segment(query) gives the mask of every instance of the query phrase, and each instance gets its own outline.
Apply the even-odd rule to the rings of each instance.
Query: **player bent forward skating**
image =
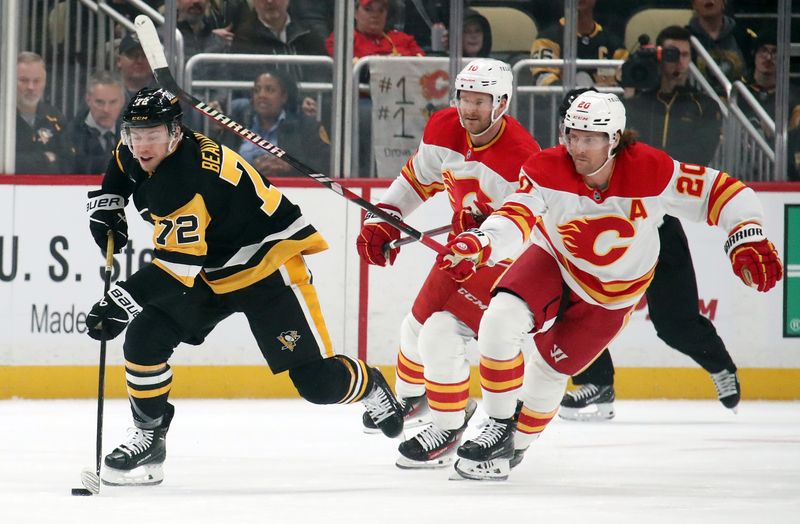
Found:
[[[677,162],[660,150],[635,142],[633,134],[625,131],[625,109],[616,95],[587,92],[574,99],[565,118],[565,144],[533,155],[522,168],[520,189],[478,228],[463,233],[447,244],[452,254],[439,256],[441,267],[460,279],[480,265],[509,256],[529,237],[533,244],[515,261],[496,286],[495,294],[481,321],[478,335],[483,404],[491,419],[478,436],[459,447],[455,469],[463,478],[503,480],[508,477],[511,461],[517,462],[556,414],[568,379],[592,362],[625,325],[653,277],[659,254],[658,226],[664,213],[720,227],[729,235],[724,247],[737,277],[762,293],[771,289],[782,277],[782,267],[775,248],[763,233],[763,211],[757,196],[745,184],[715,169]],[[520,373],[522,340],[529,331],[536,331],[535,344],[522,384],[508,379]],[[518,397],[524,403],[517,419],[513,418]],[[551,328],[541,331],[552,320]]]
[[[398,403],[380,372],[362,361],[334,353],[305,256],[327,249],[327,243],[293,203],[235,152],[181,125],[182,113],[176,97],[164,89],[142,89],[131,100],[123,116],[123,142],[115,149],[100,190],[89,193],[90,230],[101,249],[105,249],[107,231],[114,233],[116,251],[128,241],[124,207],[131,197],[142,217],[153,225],[154,260],[117,284],[91,309],[86,322],[90,337],[112,339],[128,327],[123,346],[127,387],[134,424],[126,440],[104,458],[103,483],[115,485],[148,485],[162,482],[168,432],[175,410],[168,401],[173,375],[168,361],[178,343],[200,344],[218,323],[234,313],[244,313],[261,352],[274,374],[286,371],[301,397],[316,404],[363,402],[374,423],[390,438],[401,434],[403,422]]]

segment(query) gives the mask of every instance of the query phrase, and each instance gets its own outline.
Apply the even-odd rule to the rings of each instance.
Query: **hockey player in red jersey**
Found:
[[[519,171],[524,161],[540,147],[518,122],[506,114],[512,94],[512,74],[508,64],[495,60],[478,59],[469,63],[456,77],[454,106],[435,113],[427,123],[420,146],[385,193],[378,206],[403,219],[437,192],[446,191],[453,211],[453,236],[480,223],[484,217],[498,209],[504,199],[518,189]],[[434,266],[423,284],[410,312],[402,322],[397,367],[396,392],[407,413],[406,428],[420,423],[417,413],[429,405],[433,423],[416,436],[400,444],[397,465],[404,468],[438,467],[449,463],[447,456],[458,444],[476,404],[469,399],[469,363],[466,357],[466,344],[476,336],[479,322],[490,297],[489,290],[510,261],[504,260],[491,267],[482,267],[469,282],[458,282]],[[391,265],[398,253],[398,248],[384,253],[385,244],[400,237],[398,231],[379,219],[368,215],[357,241],[358,253],[367,263],[382,266]],[[365,416],[365,427],[372,425]],[[505,258],[509,259],[515,254],[510,252]]]
[[[304,256],[325,250],[328,244],[300,210],[237,153],[182,125],[182,114],[177,97],[163,89],[144,88],[131,99],[123,116],[122,141],[114,152],[100,189],[89,193],[90,230],[101,249],[105,250],[108,231],[114,234],[114,251],[121,250],[127,241],[126,203],[131,198],[142,217],[153,225],[154,258],[124,281],[118,281],[91,309],[85,322],[91,338],[111,340],[128,328],[123,346],[127,386],[134,425],[125,441],[104,458],[103,483],[114,485],[145,485],[161,483],[166,452],[166,436],[175,411],[168,401],[173,377],[169,361],[178,343],[200,344],[219,322],[235,313],[245,314],[257,345],[273,373],[286,372],[301,397],[315,404],[363,402],[375,424],[390,438],[402,433],[402,410],[378,368],[368,368],[363,361],[335,354]]]
[[[587,92],[575,98],[564,119],[564,144],[533,155],[522,168],[519,190],[477,228],[462,233],[447,244],[452,253],[437,257],[441,267],[458,279],[466,279],[482,267],[504,259],[528,240],[532,243],[496,284],[489,307],[481,320],[478,341],[484,409],[491,417],[479,436],[459,447],[455,469],[462,477],[481,480],[507,478],[511,463],[519,462],[525,450],[555,416],[569,377],[588,366],[621,330],[652,279],[659,254],[658,226],[664,213],[719,227],[729,234],[723,247],[739,279],[761,292],[769,291],[783,276],[782,266],[774,245],[764,236],[762,206],[752,190],[722,171],[676,161],[662,151],[638,142],[625,128],[625,108],[614,94]],[[524,336],[533,330],[535,347],[523,372],[521,345]],[[517,399],[524,401],[518,417],[514,417]]]

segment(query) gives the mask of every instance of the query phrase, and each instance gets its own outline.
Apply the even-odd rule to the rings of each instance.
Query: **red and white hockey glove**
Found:
[[[761,226],[757,224],[748,224],[734,231],[729,237],[725,244],[725,251],[729,254],[734,273],[747,285],[756,289],[760,292],[766,292],[773,288],[783,275],[783,267],[774,245],[764,236]]]
[[[475,205],[478,209],[477,213],[470,207],[461,209],[455,213],[451,221],[452,229],[452,234],[455,236],[469,229],[479,228],[483,221],[492,213],[492,209],[483,204],[477,203]]]
[[[479,266],[486,265],[491,253],[491,248],[489,239],[485,233],[479,229],[470,229],[453,238],[445,247],[451,251],[448,255],[437,254],[438,268],[447,272],[458,282],[464,281],[474,274]]]
[[[392,241],[400,238],[400,231],[373,214],[368,212],[365,217],[361,232],[357,238],[356,245],[359,256],[367,263],[373,265],[384,266],[393,264],[399,252],[399,247],[392,249],[388,249],[387,244]],[[377,206],[398,219],[402,221],[402,215],[396,207],[386,204],[377,204]]]

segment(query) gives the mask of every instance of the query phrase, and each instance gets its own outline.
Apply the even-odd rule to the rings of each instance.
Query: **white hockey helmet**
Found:
[[[510,65],[499,60],[484,58],[478,58],[468,63],[456,77],[454,87],[456,99],[458,99],[460,90],[491,94],[493,106],[491,121],[492,125],[508,111],[513,91],[513,76]],[[495,113],[504,95],[507,99],[507,103],[503,112],[499,114]]]
[[[566,134],[572,129],[604,133],[608,135],[610,146],[608,154],[609,159],[614,156],[614,151],[626,126],[626,115],[624,106],[618,97],[612,93],[603,93],[588,91],[577,96],[566,112],[563,122]]]

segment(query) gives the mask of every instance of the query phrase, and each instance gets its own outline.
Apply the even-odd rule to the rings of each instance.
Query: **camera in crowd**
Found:
[[[657,89],[660,84],[658,65],[661,62],[671,63],[678,62],[680,58],[680,52],[677,48],[656,46],[649,43],[650,39],[648,35],[643,34],[638,37],[639,47],[622,66],[621,86],[626,87],[632,87],[640,91],[651,91]]]

